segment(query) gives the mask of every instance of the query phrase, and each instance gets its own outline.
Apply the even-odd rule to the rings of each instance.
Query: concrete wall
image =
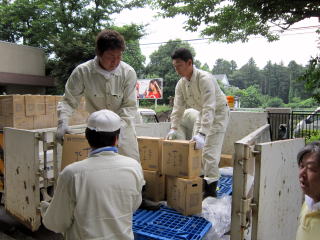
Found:
[[[26,74],[44,76],[45,74],[45,55],[43,50],[39,48],[31,47],[0,41],[0,72],[5,72],[21,74]]]
[[[237,111],[230,111],[230,118],[226,133],[224,139],[222,150],[222,154],[234,154],[234,143],[249,134],[263,125],[267,124],[267,112],[257,112]]]

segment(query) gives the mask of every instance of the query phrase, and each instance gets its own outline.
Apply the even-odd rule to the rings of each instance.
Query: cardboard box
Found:
[[[226,154],[221,154],[219,165],[219,168],[226,167],[233,167],[234,162],[233,159],[232,155]]]
[[[45,98],[45,114],[47,115],[52,114],[56,114],[56,96],[46,95]]]
[[[167,196],[167,203],[168,205],[184,215],[192,215],[201,213],[202,209],[202,178],[198,177],[192,179],[178,178],[170,176],[167,176],[167,184],[166,188]]]
[[[182,140],[163,140],[163,147],[162,156],[164,168],[164,174],[166,175],[185,178],[192,178],[200,176],[201,172],[201,168],[202,150],[195,150],[195,142],[193,142]]]
[[[0,116],[0,129],[2,129],[5,127],[12,127],[22,129],[34,129],[34,124],[32,115],[31,117],[21,116],[10,115],[8,116]]]
[[[146,170],[157,171],[161,173],[162,174],[163,173],[162,152],[162,144],[163,140],[162,138],[148,137],[137,137],[139,149],[140,157],[140,161],[143,169]]]
[[[146,180],[145,190],[143,193],[144,197],[148,199],[156,202],[165,200],[165,175],[160,174],[160,173],[155,171],[143,170],[144,176],[145,182]]]
[[[24,95],[2,95],[4,96],[0,96],[0,116],[25,116],[25,100]]]
[[[24,115],[29,116],[44,115],[45,113],[45,96],[43,95],[25,95],[25,104],[26,114]]]
[[[34,116],[34,129],[49,128],[56,127],[57,125],[57,123],[53,120],[55,120],[54,115],[54,113],[50,113],[52,114],[40,115]]]
[[[62,153],[61,170],[63,170],[65,166],[66,166],[74,162],[82,160],[88,157],[91,148],[90,147],[84,135],[80,134],[67,134],[64,136],[64,140]]]

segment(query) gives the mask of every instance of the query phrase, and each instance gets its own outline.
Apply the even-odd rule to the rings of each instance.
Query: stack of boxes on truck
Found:
[[[201,173],[201,150],[194,150],[194,142],[184,141],[178,141],[164,140],[160,138],[148,137],[138,137],[139,150],[140,154],[140,158],[146,182],[146,197],[154,201],[167,200],[168,205],[185,215],[189,215],[201,213],[202,207],[202,180],[199,176]]]
[[[56,110],[58,102],[62,100],[62,96],[42,95],[0,95],[0,129],[3,129],[5,127],[12,127],[22,129],[36,129],[56,127],[57,123],[57,115]],[[83,97],[78,109],[75,112],[70,120],[69,124],[72,125],[82,124],[85,123],[88,116],[88,114],[85,109],[85,102]]]
[[[4,158],[3,157],[4,148],[2,131],[4,127],[9,127],[23,129],[34,129],[51,128],[57,126],[57,104],[62,100],[62,96],[44,95],[0,95],[0,166],[0,191],[3,191]],[[82,97],[79,107],[74,113],[69,122],[70,125],[85,124],[88,114],[85,109],[85,101]]]

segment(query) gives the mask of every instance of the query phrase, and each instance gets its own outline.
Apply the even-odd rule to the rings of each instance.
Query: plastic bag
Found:
[[[231,220],[231,206],[232,196],[226,195],[220,198],[207,197],[202,203],[202,212],[201,216],[212,223],[212,227],[206,235],[204,239],[207,240],[226,240],[230,238],[230,236],[224,234],[230,232]]]

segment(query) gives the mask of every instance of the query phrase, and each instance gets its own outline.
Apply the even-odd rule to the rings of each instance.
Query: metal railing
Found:
[[[268,113],[268,122],[270,125],[270,133],[272,141],[279,140],[295,138],[300,137],[309,137],[313,135],[320,134],[320,113],[308,111],[293,111],[290,113]]]

